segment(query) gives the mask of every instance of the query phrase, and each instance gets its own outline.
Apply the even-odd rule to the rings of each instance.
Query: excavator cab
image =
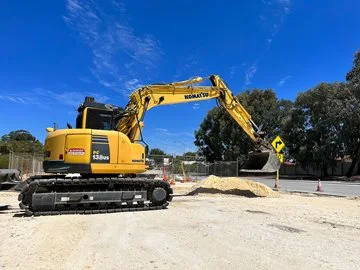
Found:
[[[121,118],[124,113],[125,112],[123,108],[112,105],[95,102],[94,97],[85,97],[85,100],[83,104],[79,106],[78,110],[78,114],[76,120],[76,128],[87,128],[99,130],[115,130],[117,121]]]

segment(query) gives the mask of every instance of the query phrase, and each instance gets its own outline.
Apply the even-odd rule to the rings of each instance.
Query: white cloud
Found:
[[[230,67],[229,76],[230,78],[234,78],[234,76],[236,72],[236,68],[238,68],[236,66],[232,66]]]
[[[281,87],[285,84],[287,80],[291,78],[293,76],[287,76],[283,77],[278,83],[278,86]]]
[[[284,13],[287,14],[290,12],[290,8],[292,3],[291,0],[276,0],[277,4],[281,7]]]
[[[134,78],[126,81],[125,81],[124,85],[126,89],[130,92],[132,92],[137,89],[143,86],[138,79]]]
[[[68,106],[78,106],[83,100],[85,96],[83,93],[77,92],[66,91],[62,92],[56,92],[49,90],[41,88],[37,88],[32,91],[37,94],[37,98],[38,97],[46,103],[50,103],[53,101],[55,101]]]
[[[199,61],[195,60],[194,55],[191,55],[187,57],[186,56],[185,61],[184,68],[187,69],[188,69],[198,64],[198,62]]]
[[[83,82],[86,83],[90,83],[93,81],[91,80],[86,76],[81,76],[83,77],[79,77],[78,79]]]
[[[168,136],[177,136],[177,134],[169,131],[168,129],[164,128],[157,128],[155,129],[158,136],[159,134],[161,137]]]
[[[266,29],[267,34],[266,43],[266,49],[270,48],[273,40],[276,35],[284,23],[286,16],[290,13],[291,9],[292,1],[290,0],[262,0],[264,5],[264,9],[261,14],[259,18],[262,26]]]
[[[164,132],[168,132],[168,129],[162,128],[155,128],[156,131]]]
[[[270,0],[262,0],[263,4],[270,6],[272,5],[272,1]]]
[[[251,81],[257,71],[258,70],[257,65],[255,62],[254,64],[250,66],[247,70],[245,74],[245,85],[247,85],[251,84]]]
[[[266,42],[268,47],[271,46],[272,40],[273,42],[272,38],[268,38],[267,40],[266,38]]]
[[[193,103],[193,107],[191,107],[195,110],[199,109],[200,108],[200,104],[198,103]]]
[[[125,4],[123,2],[112,0],[111,2],[113,5],[114,6],[120,11],[124,13],[126,11]]]
[[[189,137],[194,138],[194,133],[187,132],[183,132],[184,136],[188,136]]]
[[[284,6],[288,6],[291,5],[291,0],[277,0],[278,3]]]
[[[155,128],[155,133],[163,137],[170,137],[173,139],[177,137],[180,138],[185,137],[183,136],[194,138],[194,134],[190,132],[187,132],[170,130],[166,128],[158,127],[160,128]]]
[[[198,75],[202,75],[202,71],[203,73],[204,67],[200,67],[197,57],[198,52],[194,52],[184,57],[179,57],[179,61],[178,61],[175,74],[173,78],[174,81],[181,80],[190,76]]]
[[[59,90],[54,91],[42,88],[36,88],[28,91],[10,95],[2,94],[0,96],[0,100],[8,102],[8,101],[19,104],[28,105],[36,105],[42,108],[48,109],[59,103],[66,106],[72,107],[76,107],[81,104],[84,100],[84,96],[94,96],[96,101],[104,103],[110,99],[106,96],[100,95],[96,93],[90,92],[61,91]]]
[[[117,91],[127,96],[129,93],[129,81],[133,80],[136,75],[142,75],[146,72],[155,67],[163,52],[157,39],[150,34],[139,35],[136,30],[128,22],[125,6],[122,2],[110,1],[113,14],[107,13],[99,7],[98,2],[91,0],[67,0],[66,5],[67,13],[63,18],[66,23],[78,32],[80,36],[85,42],[92,52],[92,65],[90,69],[93,75],[97,80],[103,86]]]
[[[159,148],[165,150],[169,154],[176,154],[183,155],[185,147],[185,151],[196,151],[194,144],[194,135],[193,131],[177,131],[162,127],[159,127],[154,130],[150,131],[148,135],[146,133],[145,136],[146,140],[152,148]],[[146,129],[144,132],[145,133],[149,132]]]
[[[28,98],[22,95],[11,95],[3,94],[1,95],[0,96],[0,100],[13,102],[14,103],[22,104],[27,105],[25,104],[30,104],[32,103],[32,99],[30,98]]]

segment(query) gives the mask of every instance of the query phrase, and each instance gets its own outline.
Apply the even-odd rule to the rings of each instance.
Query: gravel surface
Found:
[[[279,198],[249,198],[231,195],[218,195],[176,196],[167,210],[91,215],[81,215],[30,217],[22,217],[17,206],[17,192],[0,192],[0,204],[10,204],[10,210],[0,212],[0,267],[7,269],[237,269],[359,269],[360,261],[360,199],[289,195],[281,194]],[[174,189],[184,192],[185,188],[180,184],[175,184]],[[185,187],[192,187],[186,183]]]
[[[225,177],[223,178],[212,175],[200,181],[193,187],[189,193],[190,195],[194,195],[200,193],[217,193],[228,194],[244,196],[249,197],[277,197],[278,193],[274,191],[264,184],[238,177]]]

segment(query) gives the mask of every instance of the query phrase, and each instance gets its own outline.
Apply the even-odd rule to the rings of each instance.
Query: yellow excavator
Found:
[[[142,87],[136,90],[130,95],[128,103],[124,109],[120,107],[96,102],[93,97],[86,97],[84,102],[78,109],[78,115],[76,119],[76,128],[72,128],[69,124],[67,129],[46,128],[48,133],[45,142],[45,159],[43,165],[44,170],[48,175],[33,176],[27,180],[19,195],[20,207],[29,213],[37,215],[58,214],[118,212],[125,211],[150,210],[166,208],[172,197],[172,189],[166,181],[137,178],[137,174],[147,171],[145,160],[148,148],[143,139],[142,132],[145,114],[148,110],[156,106],[213,99],[217,99],[220,104],[242,128],[254,144],[254,151],[242,170],[274,172],[280,167],[280,163],[270,143],[264,139],[264,134],[253,121],[249,114],[229,89],[224,81],[218,75],[212,75],[208,78],[197,77],[189,80],[165,84],[155,84]],[[212,86],[205,86],[197,85],[206,79],[210,79]],[[68,176],[75,172],[78,176]]]

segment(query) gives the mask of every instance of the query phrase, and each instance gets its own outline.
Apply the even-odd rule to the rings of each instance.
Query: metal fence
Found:
[[[209,170],[209,175],[214,175],[222,177],[229,177],[238,176],[239,174],[239,161],[216,161],[210,165]]]
[[[32,175],[41,174],[43,173],[43,157],[42,155],[20,154],[10,152],[9,157],[9,161],[8,168],[11,169],[18,169],[21,173],[23,177],[27,177]]]
[[[200,180],[209,175],[214,175],[223,177],[228,176],[238,176],[240,163],[239,161],[219,161],[212,163],[207,162],[205,158],[200,156],[181,156],[150,155],[147,157],[147,161],[149,168],[148,173],[152,173],[156,174],[161,177],[165,174],[167,176],[179,180],[184,179],[184,177],[187,177],[194,181]]]
[[[179,178],[183,177],[183,170],[182,166],[185,167],[185,171],[188,176],[194,180],[201,179],[209,175],[214,175],[222,177],[235,177],[241,175],[241,167],[244,161],[240,159],[235,161],[216,161],[213,163],[208,163],[204,157],[194,156],[168,156],[158,155],[156,156],[149,156],[148,158],[150,169],[156,170],[159,175],[163,175],[164,169],[166,174],[174,178]],[[323,176],[324,172],[322,170],[313,168],[309,166],[304,167],[299,164],[284,163],[281,166],[279,171],[280,175],[295,176]],[[344,176],[350,167],[351,162],[343,160],[344,161],[338,161],[332,166],[328,167],[327,172],[329,176]],[[360,171],[360,166],[358,163],[354,169],[354,174],[359,173]]]
[[[169,177],[179,180],[184,179],[185,176],[194,181],[200,180],[209,175],[214,175],[222,177],[230,177],[239,176],[240,169],[242,164],[239,160],[235,161],[216,161],[212,163],[207,162],[205,158],[200,156],[187,156],[165,155],[149,155],[146,160],[149,167],[148,172],[159,176],[163,178],[164,173]],[[14,153],[11,152],[8,156],[8,164],[7,168],[20,170],[21,174],[26,177],[43,173],[43,155],[37,155]],[[280,171],[280,175],[287,175],[292,176],[301,175],[305,175],[309,176],[314,175],[322,176],[323,172],[320,170],[316,170],[308,166],[304,168],[297,164],[282,164]],[[346,174],[351,162],[347,161],[339,161],[333,166],[328,168],[328,176],[342,176]],[[354,173],[359,172],[360,170],[359,164],[354,168]],[[2,155],[4,160],[7,155]]]
[[[146,160],[149,167],[147,173],[151,173],[155,174],[160,177],[166,176],[178,180],[187,180],[183,178],[186,178],[189,180],[196,181],[202,179],[206,176],[209,175],[210,165],[203,157],[197,156],[187,156],[165,155],[149,155]]]

